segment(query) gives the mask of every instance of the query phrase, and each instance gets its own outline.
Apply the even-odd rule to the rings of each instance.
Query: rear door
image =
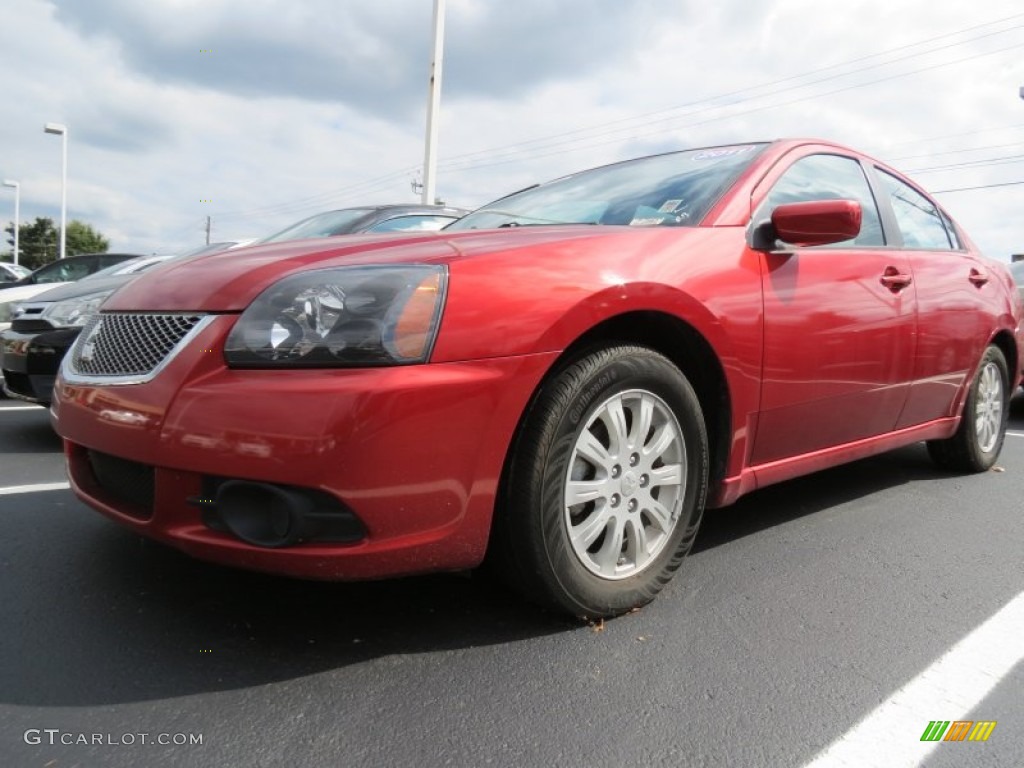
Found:
[[[928,196],[881,168],[875,168],[881,189],[893,211],[904,253],[910,264],[915,279],[918,319],[918,338],[912,381],[906,405],[897,423],[898,427],[908,427],[955,414],[957,394],[980,360],[992,326],[991,311],[983,309],[994,305],[996,287],[983,260],[971,255],[949,219]]]
[[[762,253],[764,280],[764,363],[761,406],[751,463],[763,464],[882,434],[893,429],[906,401],[913,370],[915,342],[915,293],[908,257],[887,244],[879,210],[861,162],[852,156],[803,148],[803,155],[768,176],[754,194],[755,222],[769,217],[775,206],[785,203],[827,199],[859,200],[863,213],[862,233],[854,240],[827,246],[788,249],[784,252]]]

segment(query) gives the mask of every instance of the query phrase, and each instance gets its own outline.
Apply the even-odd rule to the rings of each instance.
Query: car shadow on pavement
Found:
[[[838,505],[911,482],[951,476],[934,466],[923,443],[910,446],[766,487],[744,496],[735,505],[706,511],[692,551],[697,553]]]
[[[33,707],[92,707],[236,690],[282,682],[393,656],[479,648],[586,629],[580,622],[542,611],[476,575],[442,574],[378,582],[346,583],[307,582],[206,564],[120,529],[62,491],[29,494],[4,514],[8,533],[0,543],[0,602],[4,607],[4,631],[0,633],[0,703]],[[923,445],[916,445],[757,491],[730,508],[707,512],[694,552],[701,552],[845,502],[910,482],[949,476],[933,467]],[[1024,429],[1024,397],[1012,404],[1011,429]],[[30,439],[44,443],[54,439],[26,431]]]
[[[937,468],[929,457],[924,442],[902,448],[764,488],[741,498],[735,505],[706,512],[692,551],[698,553],[843,503],[910,482],[950,477],[950,473]],[[1024,391],[1018,390],[1009,403],[1008,430],[1024,432]],[[1022,439],[1008,436],[1007,440]]]
[[[46,524],[60,526],[59,534],[39,533],[48,540],[44,555],[18,552],[11,543],[0,545],[5,575],[0,591],[7,628],[0,635],[0,702],[21,706],[99,706],[241,689],[294,679],[384,657],[481,647],[581,629],[581,622],[539,610],[484,579],[466,574],[441,574],[377,582],[345,583],[309,582],[209,565],[120,529],[63,493],[34,494],[51,497]]]

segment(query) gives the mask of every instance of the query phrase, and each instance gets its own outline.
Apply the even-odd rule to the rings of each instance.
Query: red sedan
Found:
[[[1009,395],[1020,381],[1022,303],[1007,269],[983,257],[941,207],[898,172],[847,148],[816,141],[779,141],[691,150],[624,162],[572,175],[498,200],[434,235],[361,236],[265,245],[154,269],[114,294],[66,356],[52,406],[75,491],[86,502],[125,526],[210,561],[308,578],[357,579],[476,567],[485,561],[530,598],[583,617],[613,616],[651,600],[677,570],[695,537],[705,506],[723,506],[759,487],[922,440],[936,461],[953,471],[976,472],[991,468],[1003,445]]]

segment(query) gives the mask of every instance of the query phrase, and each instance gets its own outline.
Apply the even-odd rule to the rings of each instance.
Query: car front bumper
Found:
[[[77,338],[80,328],[45,331],[20,332],[9,328],[0,334],[0,343],[2,350],[3,388],[9,396],[43,405],[49,404],[55,380],[64,355]]]
[[[452,363],[361,369],[275,370],[227,370],[219,353],[234,317],[221,315],[149,383],[106,386],[57,381],[52,408],[55,427],[64,439],[72,488],[82,500],[129,528],[205,560],[307,578],[354,580],[477,566],[484,556],[503,465],[521,414],[556,353]],[[225,480],[251,481],[328,495],[356,516],[365,533],[357,542],[306,541],[283,547],[256,546],[204,523],[204,492]]]

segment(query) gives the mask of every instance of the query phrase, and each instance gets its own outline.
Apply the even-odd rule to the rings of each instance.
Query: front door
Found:
[[[913,373],[916,298],[909,261],[900,250],[886,247],[876,203],[858,159],[835,154],[810,154],[795,161],[776,181],[758,209],[757,220],[767,218],[774,207],[782,203],[826,199],[850,199],[860,201],[863,213],[861,232],[855,240],[833,245],[763,254],[764,360],[761,407],[751,460],[752,465],[768,463],[891,432],[903,408]]]

